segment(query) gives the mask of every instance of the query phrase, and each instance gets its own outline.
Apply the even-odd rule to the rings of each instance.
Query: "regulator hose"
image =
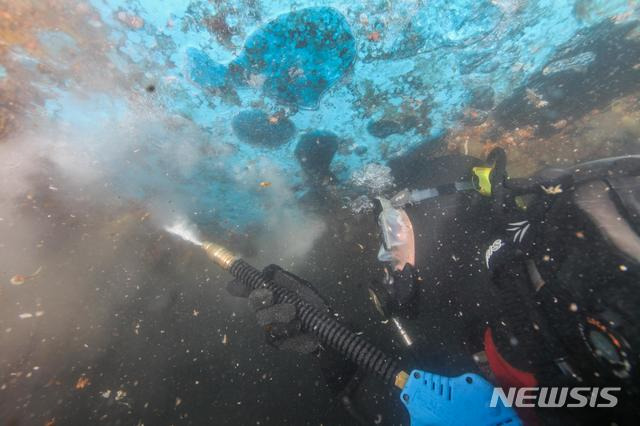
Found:
[[[398,387],[403,387],[405,374],[398,366],[396,360],[389,356],[357,334],[350,330],[335,319],[312,306],[295,293],[265,279],[260,271],[241,259],[232,259],[229,263],[228,271],[246,286],[248,290],[254,290],[260,288],[265,288],[273,292],[276,303],[289,303],[294,305],[302,325],[303,331],[314,334],[321,343],[332,348],[368,372],[378,375],[387,384],[394,384]]]

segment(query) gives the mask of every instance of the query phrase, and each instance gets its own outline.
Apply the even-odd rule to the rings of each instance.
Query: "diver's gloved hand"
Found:
[[[393,279],[393,289],[392,294],[396,302],[398,311],[404,312],[408,315],[413,311],[416,306],[417,296],[417,273],[414,267],[407,263],[401,271],[394,271],[392,275]]]
[[[227,291],[234,296],[248,298],[249,305],[256,314],[258,324],[264,329],[267,341],[271,345],[278,348],[305,354],[313,353],[317,355],[322,373],[329,388],[333,394],[339,395],[346,408],[351,414],[360,418],[355,405],[350,399],[356,391],[359,383],[354,377],[357,369],[357,365],[344,359],[342,355],[330,348],[320,346],[319,342],[313,334],[302,332],[301,325],[294,305],[287,303],[276,303],[273,292],[263,287],[249,292],[245,286],[237,280],[233,280],[227,284]],[[284,270],[276,265],[269,265],[263,271],[263,276],[268,280],[295,293],[318,310],[329,312],[327,305],[310,283]],[[371,424],[371,422],[362,422],[362,424]]]
[[[277,348],[307,354],[316,351],[319,347],[319,342],[312,334],[304,333],[301,328],[301,323],[297,315],[295,305],[287,303],[276,303],[273,292],[265,288],[259,288],[250,292],[246,288],[239,280],[233,280],[227,284],[227,291],[232,295],[238,297],[246,297],[251,308],[255,313],[258,324],[265,332],[267,343]],[[275,265],[269,265],[263,270],[263,274],[266,279],[274,282],[278,285],[296,293],[306,301],[321,310],[327,310],[326,304],[309,283]]]
[[[410,319],[415,317],[418,309],[417,282],[417,272],[411,265],[407,263],[402,270],[395,270],[387,276],[384,282],[376,281],[371,282],[369,288],[370,294],[373,298],[376,307],[384,317],[396,315]]]

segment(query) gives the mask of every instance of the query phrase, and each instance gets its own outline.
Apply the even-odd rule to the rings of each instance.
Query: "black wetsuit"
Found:
[[[619,198],[626,198],[626,205],[615,211],[633,226],[639,220],[632,207],[638,203],[638,169],[634,166],[619,176],[611,176],[611,171],[604,173],[604,179],[585,176],[584,170],[573,173],[549,169],[533,178],[509,181],[510,188],[496,188],[492,197],[485,197],[474,191],[455,191],[403,207],[413,224],[416,262],[413,278],[417,285],[417,305],[402,324],[415,343],[402,351],[412,367],[447,375],[457,375],[470,371],[492,374],[474,354],[487,353],[487,330],[491,330],[493,343],[507,367],[498,365],[498,377],[512,384],[522,379],[538,386],[622,386],[625,392],[617,409],[542,409],[521,413],[527,422],[545,424],[598,424],[614,421],[624,425],[637,413],[630,402],[638,395],[637,347],[639,343],[637,303],[640,293],[634,286],[640,281],[640,265],[611,246],[589,212],[589,205],[621,204]],[[470,157],[448,156],[427,161],[413,180],[411,189],[425,189],[470,179],[470,169],[481,162]],[[620,352],[626,359],[615,364],[601,365],[597,352],[588,339],[589,330],[607,326],[603,336],[623,346]],[[526,374],[509,377],[511,367]],[[608,191],[616,185],[629,191]],[[396,335],[395,346],[402,348],[401,339]]]

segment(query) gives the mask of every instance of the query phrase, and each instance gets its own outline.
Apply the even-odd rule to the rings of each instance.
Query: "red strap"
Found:
[[[484,335],[484,345],[485,351],[489,365],[496,378],[498,383],[503,387],[535,387],[538,383],[534,375],[528,372],[523,371],[509,364],[499,353],[493,339],[491,328],[486,328]]]
[[[486,328],[484,334],[484,345],[485,351],[489,365],[499,385],[504,388],[515,387],[515,388],[528,387],[536,387],[538,382],[534,375],[528,372],[523,371],[511,365],[500,355],[493,339],[491,328]],[[515,408],[525,425],[532,426],[539,424],[534,410],[530,408]]]

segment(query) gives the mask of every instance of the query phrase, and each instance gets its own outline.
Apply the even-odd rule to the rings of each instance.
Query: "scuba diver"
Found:
[[[377,256],[384,274],[369,286],[370,297],[379,312],[394,326],[404,347],[404,356],[420,368],[451,373],[476,372],[504,389],[511,388],[578,387],[620,387],[616,408],[516,408],[524,424],[600,424],[604,421],[622,424],[640,413],[633,403],[639,397],[638,350],[640,343],[640,290],[640,156],[601,159],[564,169],[547,168],[528,178],[508,178],[504,151],[495,148],[485,160],[456,155],[431,159],[401,185],[410,186],[389,198],[377,197],[371,225],[379,227],[380,247]],[[315,337],[301,330],[295,307],[286,303],[274,304],[272,292],[261,288],[248,293],[242,284],[232,280],[226,288],[234,296],[247,297],[267,340],[273,347],[319,356],[328,384],[351,414],[362,424],[375,423],[370,417],[363,384],[366,380],[356,367],[317,343]],[[316,307],[327,309],[327,304],[310,283],[272,264],[262,272],[265,278],[291,290]]]

